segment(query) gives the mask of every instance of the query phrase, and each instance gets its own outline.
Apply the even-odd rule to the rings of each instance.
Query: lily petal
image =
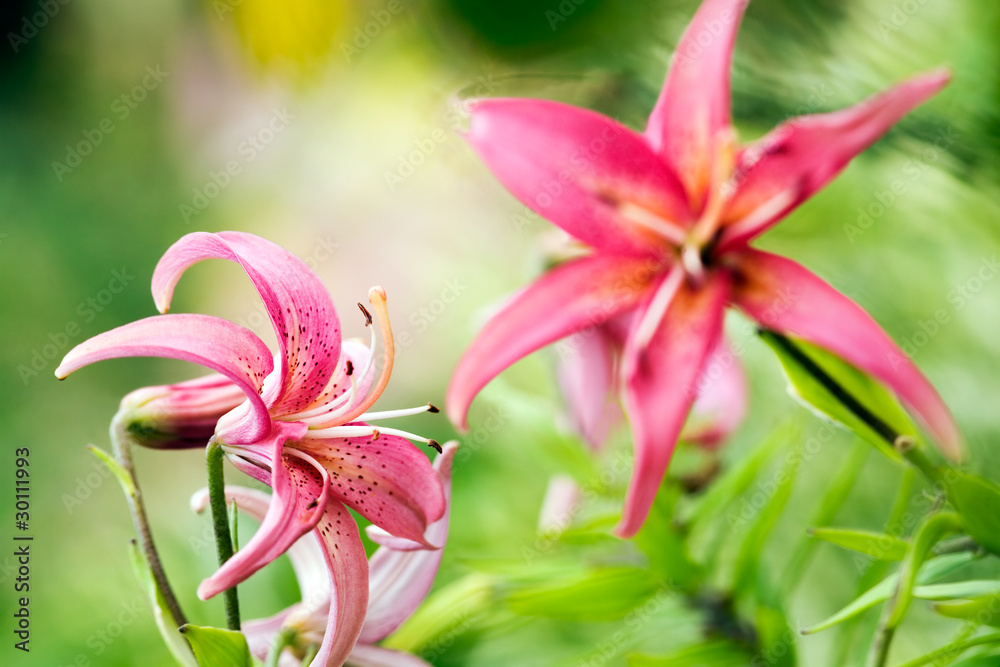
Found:
[[[603,325],[578,332],[566,340],[566,346],[558,349],[560,356],[557,371],[561,392],[567,404],[569,415],[575,429],[596,452],[602,450],[609,432],[621,420],[622,414],[616,399],[615,383],[616,349],[619,345]]]
[[[311,404],[326,386],[337,365],[341,349],[341,334],[339,320],[326,289],[313,271],[299,258],[282,247],[254,235],[237,232],[208,233],[196,232],[182,237],[167,250],[155,269],[152,282],[153,299],[162,313],[168,309],[176,283],[187,268],[205,259],[220,258],[240,263],[261,296],[272,323],[281,352],[280,381],[268,386],[264,400],[276,415],[297,411]]]
[[[255,619],[247,621],[241,624],[241,632],[245,635],[251,654],[262,660],[266,659],[273,643],[285,620],[297,606],[293,606],[265,619]]]
[[[740,154],[734,178],[736,189],[725,216],[728,223],[719,243],[720,251],[742,244],[762,233],[838,175],[854,157],[870,146],[911,110],[935,94],[948,83],[951,74],[946,70],[937,70],[910,79],[849,108],[829,113],[799,117],[784,123]]]
[[[425,598],[436,576],[442,557],[443,549],[397,551],[383,546],[378,549],[370,560],[370,598],[368,611],[359,641],[363,644],[371,644],[384,638],[397,629],[416,609]],[[443,488],[448,509],[440,519],[428,526],[425,536],[425,542],[442,546],[447,542],[449,524],[451,489],[451,475],[453,459],[458,447],[458,442],[448,442],[435,460],[434,467]]]
[[[748,396],[746,376],[737,355],[729,348],[723,336],[707,361],[697,385],[698,393],[687,422],[679,438],[708,449],[713,449],[720,445],[742,422],[747,410]]]
[[[330,574],[330,588],[332,595],[326,630],[320,650],[312,664],[319,665],[340,665],[346,662],[361,633],[369,601],[368,563],[365,550],[355,519],[339,501],[331,496],[326,504],[326,508],[313,534],[320,540]]]
[[[633,433],[635,463],[621,521],[616,529],[618,536],[630,537],[640,529],[659,489],[686,418],[697,393],[697,383],[709,354],[721,335],[724,311],[731,288],[731,280],[724,272],[708,275],[706,284],[696,289],[685,283],[679,287],[653,336],[645,347],[638,346],[636,333],[643,318],[636,318],[636,324],[626,343],[623,361],[626,382],[624,395]]]
[[[960,459],[963,451],[962,438],[950,412],[934,388],[906,355],[862,308],[802,266],[788,259],[748,248],[739,255],[739,273],[733,296],[734,303],[763,327],[801,338],[826,349],[885,384],[898,395],[933,436],[944,453],[954,459]]]
[[[271,422],[267,409],[259,394],[266,376],[273,368],[271,352],[259,338],[248,330],[221,318],[194,314],[157,315],[136,321],[98,335],[73,348],[55,371],[60,380],[82,367],[98,361],[127,357],[161,357],[193,362],[214,370],[233,381],[246,394],[249,404],[248,418],[227,434],[231,443],[252,442],[266,434]]]
[[[664,87],[649,119],[645,135],[647,139],[682,176],[694,207],[700,207],[710,181],[714,157],[718,152],[720,139],[727,140],[731,130],[730,103],[730,74],[732,53],[737,31],[749,0],[706,0],[701,5],[682,37],[674,54]]]
[[[353,650],[346,664],[352,667],[432,667],[427,662],[414,655],[407,653],[359,643]]]
[[[425,544],[424,534],[428,524],[440,518],[446,509],[444,494],[437,476],[426,456],[411,443],[402,437],[382,434],[374,440],[370,437],[361,437],[300,440],[295,447],[311,456],[325,468],[330,478],[330,494],[374,523],[393,535]]]
[[[611,119],[592,111],[546,100],[500,98],[476,102],[471,109],[471,127],[465,137],[502,184],[524,204],[586,244],[608,251],[636,254],[660,253],[663,238],[651,230],[656,227],[680,240],[691,221],[686,194],[675,172],[653,151],[642,136]]]
[[[287,552],[303,597],[302,605],[309,609],[314,609],[321,603],[329,599],[329,577],[326,571],[326,563],[317,541],[305,535],[289,548]],[[235,485],[225,485],[225,494],[227,503],[235,503],[238,510],[260,522],[264,520],[271,503],[272,495],[259,490]],[[209,504],[209,493],[206,487],[193,494],[190,503],[192,511],[200,514]],[[245,623],[243,631],[248,631]]]
[[[285,440],[299,437],[306,429],[304,424],[276,422],[273,426],[266,445],[271,453],[271,484],[274,490],[267,512],[259,528],[249,542],[198,587],[197,594],[202,599],[207,599],[243,581],[256,571],[282,554],[304,534],[315,527],[325,506],[328,493],[329,479],[324,469],[306,456],[293,456],[294,450],[283,451]]]
[[[648,290],[661,268],[653,260],[602,255],[596,255],[568,262],[549,272],[511,299],[484,327],[459,362],[452,377],[446,397],[447,412],[453,423],[465,429],[468,409],[473,399],[484,386],[506,368],[537,349],[575,332],[605,323],[619,313],[634,308]]]

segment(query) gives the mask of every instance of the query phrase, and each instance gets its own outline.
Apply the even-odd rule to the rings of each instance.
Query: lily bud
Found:
[[[246,400],[245,393],[231,381],[218,373],[200,378],[175,384],[144,387],[127,394],[122,401],[116,420],[134,444],[157,449],[193,448],[205,446],[214,433],[219,419]]]

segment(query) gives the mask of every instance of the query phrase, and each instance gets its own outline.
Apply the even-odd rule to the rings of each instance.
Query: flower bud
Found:
[[[132,443],[157,449],[187,448],[205,446],[214,433],[219,419],[247,399],[242,390],[222,375],[215,374],[176,384],[144,387],[127,394],[122,401],[116,420]]]

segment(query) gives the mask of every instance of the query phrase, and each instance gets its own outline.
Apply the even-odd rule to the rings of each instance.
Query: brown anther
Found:
[[[366,320],[365,327],[370,326],[373,321],[373,317],[364,305],[359,302],[357,305],[363,314]]]
[[[439,443],[432,439],[427,442],[427,445],[434,449],[439,453],[443,453],[442,447]]]
[[[347,360],[346,363],[346,374],[347,376],[351,376],[354,372],[354,368],[353,364],[351,360]]]
[[[377,440],[380,436],[381,435],[379,430],[375,429],[372,434],[372,441],[373,441]]]
[[[438,413],[441,411],[434,405],[429,403],[428,406],[428,412],[433,413]]]

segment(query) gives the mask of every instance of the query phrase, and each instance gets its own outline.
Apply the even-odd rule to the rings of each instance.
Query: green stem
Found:
[[[963,652],[973,647],[990,644],[1000,643],[1000,633],[994,633],[973,638],[958,644],[952,644],[899,666],[902,667],[920,667],[930,664],[937,664],[937,661],[942,658],[954,659]]]
[[[278,667],[281,655],[285,648],[293,646],[297,636],[295,630],[288,628],[283,628],[277,633],[268,653],[264,667]],[[302,661],[303,666],[310,663]]]
[[[210,504],[220,566],[226,563],[234,554],[233,544],[230,532],[225,495],[225,487],[223,463],[224,459],[224,450],[217,442],[211,441],[208,446],[206,455],[208,472],[208,483]],[[224,591],[224,598],[227,626],[230,630],[239,631],[241,625],[237,590],[235,586]]]
[[[138,537],[138,544],[147,561],[151,572],[162,593],[164,601],[173,621],[178,628],[188,622],[170,585],[155,545],[144,506],[141,491],[136,477],[126,432],[121,418],[117,415],[112,421],[110,437],[115,458],[130,479],[131,487],[126,495],[129,508]]]

